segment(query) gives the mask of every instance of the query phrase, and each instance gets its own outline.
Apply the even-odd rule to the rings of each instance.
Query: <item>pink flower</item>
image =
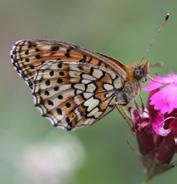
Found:
[[[154,106],[154,109],[159,111],[163,114],[167,113],[171,113],[174,109],[177,109],[177,75],[172,73],[173,74],[169,74],[166,76],[165,77],[157,76],[152,80],[149,81],[149,86],[145,87],[144,89],[151,92],[155,90],[157,90],[157,92],[152,95],[150,99],[150,104]]]
[[[132,129],[136,137],[137,142],[139,149],[139,154],[142,161],[145,167],[146,173],[146,178],[149,179],[173,167],[172,160],[177,150],[177,74],[168,74],[166,77],[157,76],[152,80],[148,81],[148,85],[145,90],[150,92],[147,102],[147,108],[134,107],[130,107],[129,111],[132,123]]]

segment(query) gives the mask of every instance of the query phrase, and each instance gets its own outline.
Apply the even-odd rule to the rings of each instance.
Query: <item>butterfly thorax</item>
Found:
[[[137,81],[132,81],[134,82],[130,81],[132,82],[125,82],[124,86],[121,91],[117,90],[115,93],[115,98],[116,104],[121,105],[126,105],[130,103],[137,95],[139,95],[141,88],[141,83]]]
[[[136,65],[129,65],[125,66],[125,70],[127,75],[127,79],[125,80],[124,81],[123,88],[122,86],[121,90],[117,90],[115,94],[116,98],[115,99],[117,104],[120,105],[126,105],[130,103],[140,92],[142,87],[142,83],[146,81],[149,70],[149,62],[146,61]]]

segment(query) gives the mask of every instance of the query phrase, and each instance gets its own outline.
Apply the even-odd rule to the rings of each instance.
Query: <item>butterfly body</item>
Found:
[[[139,94],[143,80],[146,79],[149,69],[149,65],[147,61],[136,65],[125,65],[118,61],[107,56],[89,51],[73,44],[63,42],[40,40],[23,40],[16,43],[13,47],[11,54],[12,63],[17,71],[31,88],[34,99],[35,106],[39,108],[43,116],[49,118],[56,127],[63,127],[69,130],[74,128],[93,124],[104,116],[113,109],[117,105],[126,105]]]

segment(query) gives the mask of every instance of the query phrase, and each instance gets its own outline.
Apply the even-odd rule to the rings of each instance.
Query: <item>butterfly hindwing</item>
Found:
[[[113,87],[110,87],[113,85],[114,79],[112,79],[113,73],[109,73],[110,71],[99,70],[99,73],[96,73],[98,67],[91,65],[74,63],[53,61],[49,61],[40,68],[35,77],[35,80],[33,88],[33,93],[35,100],[35,105],[41,109],[42,115],[49,118],[55,126],[63,127],[69,130],[74,128],[93,124],[97,120],[105,114],[113,109],[115,105],[115,91]],[[95,72],[95,75],[92,73]]]

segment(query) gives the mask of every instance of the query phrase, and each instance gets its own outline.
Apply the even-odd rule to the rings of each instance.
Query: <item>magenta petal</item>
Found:
[[[144,90],[149,91],[151,91],[157,89],[163,85],[163,79],[165,78],[158,76],[157,76],[153,79],[155,80],[149,80],[148,82],[148,86],[144,87]]]
[[[149,91],[151,91],[159,88],[165,86],[163,85],[167,85],[173,83],[177,83],[177,75],[172,73],[164,77],[158,76],[154,77],[154,78],[153,80],[149,80],[148,82],[148,86],[144,87],[144,90]]]
[[[157,92],[153,94],[150,98],[150,104],[153,105],[155,110],[159,110],[162,114],[169,113],[171,113],[176,107],[177,109],[177,86],[176,86],[172,84],[165,86],[164,88]]]
[[[152,81],[148,81],[149,86],[145,86],[144,89],[146,91],[152,91],[156,89],[157,89],[162,86],[162,84]]]
[[[157,81],[167,84],[169,84],[177,81],[177,75],[173,73],[171,73],[166,76],[164,77],[160,77],[160,79],[158,75],[158,78],[159,80]],[[156,80],[155,77],[154,80]]]
[[[172,82],[177,82],[177,75],[173,73],[169,74],[168,73],[167,78],[168,78],[172,80],[174,81]]]
[[[157,116],[155,118],[152,123],[152,127],[155,133],[162,136],[166,136],[172,131],[169,129],[165,129],[164,126],[164,119],[162,115],[161,114],[157,114]]]

